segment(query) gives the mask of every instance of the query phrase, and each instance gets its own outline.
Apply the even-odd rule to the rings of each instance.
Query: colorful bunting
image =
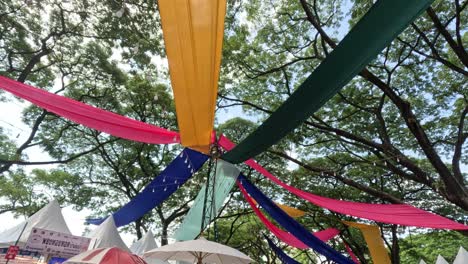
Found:
[[[226,0],[160,0],[158,3],[160,12],[172,86],[174,93],[177,117],[181,137],[182,145],[205,152],[209,151],[214,121],[214,114],[217,95],[224,27],[224,19],[226,11]]]

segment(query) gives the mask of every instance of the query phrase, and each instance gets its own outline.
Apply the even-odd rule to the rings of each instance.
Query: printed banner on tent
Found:
[[[37,228],[33,228],[31,233],[27,241],[25,248],[27,250],[35,251],[55,256],[64,257],[71,257],[87,250],[90,243],[90,238],[83,237],[79,236],[74,236],[69,234],[53,231]]]

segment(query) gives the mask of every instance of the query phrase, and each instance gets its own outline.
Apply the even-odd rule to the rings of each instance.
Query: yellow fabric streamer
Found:
[[[301,217],[305,215],[305,212],[296,208],[290,207],[286,205],[276,203],[278,206],[290,216],[296,218]]]
[[[214,115],[217,93],[224,29],[224,21],[226,10],[226,0],[159,0],[158,2],[170,72],[172,86],[175,98],[176,110],[182,145],[208,153],[214,122]]]
[[[354,222],[342,221],[348,226],[360,229],[368,246],[368,247],[373,263],[380,264],[392,264],[388,254],[387,250],[384,245],[384,242],[381,236],[380,229],[378,226],[359,223]]]
[[[305,212],[296,208],[295,208],[285,205],[277,203],[274,203],[290,216],[294,218],[296,218],[301,217],[305,215]],[[257,204],[258,203],[254,200],[253,200],[256,206]]]

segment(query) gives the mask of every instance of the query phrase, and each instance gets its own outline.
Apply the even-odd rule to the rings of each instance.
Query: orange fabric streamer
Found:
[[[276,203],[278,206],[279,207],[284,211],[290,216],[294,218],[296,218],[301,217],[305,215],[305,212],[296,208],[291,207],[286,205]]]
[[[176,107],[177,117],[182,145],[207,153],[211,142],[211,134],[213,130],[215,106],[216,102],[221,59],[221,54],[224,32],[224,21],[226,10],[226,0],[160,0],[158,1],[169,68]]]
[[[281,204],[277,203],[274,203],[290,216],[294,218],[298,218],[304,216],[306,212],[303,211],[296,208]],[[255,205],[258,205],[256,201],[254,199],[253,201]]]
[[[390,259],[386,248],[385,247],[384,242],[381,236],[380,229],[378,226],[359,223],[353,222],[344,221],[342,222],[351,227],[358,228],[362,233],[367,244],[373,263],[384,264],[392,264]]]

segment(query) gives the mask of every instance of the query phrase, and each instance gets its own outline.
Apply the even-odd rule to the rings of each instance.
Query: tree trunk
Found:
[[[391,260],[393,264],[399,264],[400,262],[400,250],[397,233],[397,225],[392,225],[392,229],[391,227],[392,233],[392,243],[391,256]]]
[[[161,237],[161,246],[167,245],[168,243],[168,225],[165,223],[163,223]]]
[[[137,238],[140,239],[142,238],[142,219],[140,219],[142,218],[138,219],[135,221],[136,229]]]

